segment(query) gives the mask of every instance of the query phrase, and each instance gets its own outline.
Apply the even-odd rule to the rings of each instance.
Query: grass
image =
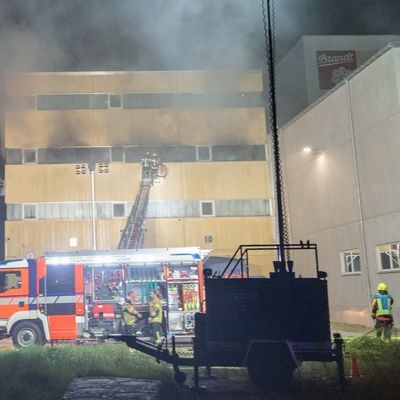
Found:
[[[20,350],[5,350],[0,352],[0,400],[60,400],[70,382],[77,377],[106,376],[161,380],[162,400],[176,400],[197,398],[189,392],[181,389],[174,383],[172,368],[162,363],[158,365],[152,358],[128,349],[124,344],[111,344],[92,345],[73,345],[36,347]],[[337,369],[335,363],[305,363],[295,372],[293,385],[283,395],[274,398],[291,398],[313,400],[331,400],[335,399],[358,400],[380,399],[391,400],[400,398],[400,339],[387,342],[371,337],[364,336],[358,338],[346,339],[345,345],[346,359],[346,375],[350,369],[350,354],[356,354],[361,374],[361,378],[353,378],[350,382],[347,391],[343,396],[338,389]],[[251,399],[265,399],[271,397],[254,389],[248,380],[246,370],[237,368],[214,368],[212,373],[218,376],[219,380],[210,385],[209,399],[243,399],[244,393],[249,393]],[[189,380],[192,373],[188,368]],[[213,384],[216,388],[214,394],[212,390]]]
[[[157,379],[161,381],[163,399],[173,399],[177,397],[178,389],[173,380],[171,369],[164,365],[157,365],[154,359],[137,352],[131,351],[123,344],[104,344],[100,345],[75,345],[35,347],[19,350],[7,350],[0,352],[0,400],[60,400],[70,382],[77,377],[105,376],[120,377],[128,377],[140,379]]]

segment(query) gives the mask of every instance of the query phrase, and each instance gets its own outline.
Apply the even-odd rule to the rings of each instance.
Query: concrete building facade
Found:
[[[277,82],[278,118],[280,125],[286,123],[327,92],[348,75],[359,67],[390,42],[400,41],[400,36],[390,35],[368,36],[350,35],[330,35],[328,36],[303,36],[279,62],[277,66]]]
[[[265,114],[261,71],[212,71],[206,72],[172,71],[167,72],[113,72],[35,73],[7,77],[5,84],[8,106],[4,118],[5,176],[5,199],[7,210],[5,226],[5,253],[7,258],[38,256],[46,251],[91,249],[94,242],[96,249],[112,249],[116,246],[139,187],[140,160],[146,152],[157,153],[168,168],[168,174],[151,191],[144,247],[198,246],[212,249],[215,256],[230,256],[239,244],[273,242],[270,173],[266,137]],[[270,268],[270,258],[261,255],[253,263],[251,273],[266,274]],[[96,236],[91,233],[91,201],[95,202]],[[88,169],[90,163],[96,164],[95,181],[92,186]]]
[[[307,240],[318,243],[321,269],[328,271],[331,314],[333,320],[367,325],[371,324],[369,306],[371,296],[380,282],[387,282],[391,293],[398,299],[400,295],[400,178],[398,172],[400,168],[399,150],[400,146],[400,48],[392,45],[383,50],[347,78],[327,95],[282,128],[281,135],[291,227],[292,241]],[[306,259],[296,259],[296,271],[305,275],[309,273]],[[400,321],[400,307],[397,299],[394,309],[396,322]],[[310,149],[307,154],[303,150],[307,145]]]

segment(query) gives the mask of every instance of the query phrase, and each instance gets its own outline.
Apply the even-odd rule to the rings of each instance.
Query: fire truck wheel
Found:
[[[19,324],[13,329],[12,336],[13,344],[17,347],[28,347],[34,345],[43,345],[43,335],[40,328],[36,324],[32,322],[28,322],[23,322]]]
[[[185,383],[187,376],[186,378],[186,374],[181,371],[176,371],[174,375],[174,379],[177,384],[181,384]]]

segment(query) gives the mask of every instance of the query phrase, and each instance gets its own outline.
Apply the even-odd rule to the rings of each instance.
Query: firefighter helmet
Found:
[[[387,291],[388,287],[387,284],[383,283],[380,283],[377,288],[379,290],[383,291]]]

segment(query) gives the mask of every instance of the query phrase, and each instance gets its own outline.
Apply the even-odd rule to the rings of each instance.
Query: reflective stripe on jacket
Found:
[[[389,294],[382,294],[378,293],[373,296],[372,306],[373,308],[373,312],[375,312],[376,316],[387,316],[392,314],[392,307],[393,299],[391,295]]]

